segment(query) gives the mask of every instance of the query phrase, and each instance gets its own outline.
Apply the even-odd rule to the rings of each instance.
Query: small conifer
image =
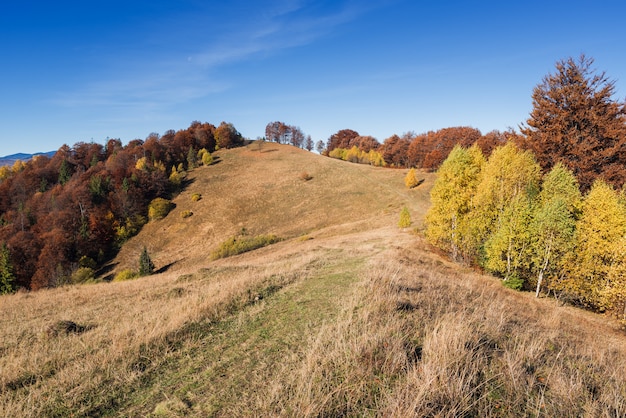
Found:
[[[139,276],[145,276],[153,274],[155,267],[149,255],[146,247],[144,245],[142,252],[140,256],[139,265]]]

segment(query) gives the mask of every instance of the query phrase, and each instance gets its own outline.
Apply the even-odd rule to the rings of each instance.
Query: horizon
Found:
[[[42,152],[81,142],[105,143],[108,137],[122,140],[145,139],[150,133],[184,129],[194,120],[218,125],[222,121],[230,122],[247,138],[263,137],[266,124],[275,120],[300,127],[304,134],[323,142],[340,129],[351,129],[382,142],[392,135],[413,131],[417,134],[457,126],[470,126],[486,132],[518,127],[525,122],[532,108],[532,90],[548,74],[554,72],[556,61],[585,54],[595,60],[594,68],[616,82],[616,100],[626,96],[626,59],[620,49],[626,36],[621,29],[621,17],[626,6],[613,0],[599,6],[588,2],[538,2],[515,4],[489,2],[473,5],[456,2],[422,4],[405,0],[381,0],[364,4],[350,0],[337,2],[285,1],[197,3],[189,0],[181,2],[112,2],[86,5],[68,1],[61,5],[32,1],[9,4],[0,18],[0,35],[13,41],[4,48],[6,66],[0,68],[2,96],[0,100],[0,155]],[[585,30],[571,30],[575,23]]]

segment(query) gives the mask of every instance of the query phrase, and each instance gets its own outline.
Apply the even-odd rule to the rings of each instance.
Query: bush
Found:
[[[163,218],[173,209],[175,205],[169,200],[162,198],[157,198],[152,200],[149,206],[148,211],[148,216],[150,220],[158,220]]]
[[[304,171],[300,173],[299,178],[304,181],[308,181],[312,179],[313,178],[308,172]]]
[[[221,244],[216,250],[211,253],[211,259],[214,260],[231,256],[254,250],[280,241],[281,239],[272,234],[273,235],[261,235],[254,237],[239,236],[230,238]]]
[[[213,157],[209,152],[205,152],[202,157],[202,161],[203,165],[208,166],[212,164],[213,162]]]
[[[78,261],[80,267],[87,267],[92,269],[96,269],[97,265],[96,261],[91,258],[87,256],[83,256],[79,259],[79,263]]]
[[[522,290],[524,283],[524,279],[520,278],[516,276],[512,276],[508,278],[503,280],[502,282],[505,287],[515,290]]]
[[[137,215],[132,218],[128,217],[125,219],[125,223],[121,226],[117,221],[114,227],[115,229],[115,240],[117,245],[121,247],[121,245],[133,236],[137,234],[141,228],[146,222],[146,218],[140,215]]]
[[[113,282],[118,282],[130,280],[137,278],[139,275],[138,273],[131,269],[125,269],[116,274],[113,280]]]
[[[95,280],[95,272],[93,268],[87,267],[80,267],[72,273],[71,278],[71,283],[77,284],[91,282]]]
[[[193,212],[189,210],[185,210],[181,212],[181,218],[185,219],[193,215]]]
[[[193,193],[191,196],[191,200],[194,202],[196,202],[202,199],[202,195],[199,193]]]

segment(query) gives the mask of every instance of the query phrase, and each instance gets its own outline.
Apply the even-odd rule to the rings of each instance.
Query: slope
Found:
[[[426,180],[419,188],[408,191],[402,183],[405,172],[339,162],[286,146],[256,143],[246,148],[218,152],[219,164],[192,171],[188,188],[175,199],[176,207],[165,219],[149,223],[118,255],[115,268],[135,268],[141,248],[146,244],[162,273],[127,282],[77,286],[0,297],[0,416],[624,416],[626,412],[626,340],[619,325],[599,316],[504,288],[494,279],[446,261],[433,252],[413,230],[400,231],[396,226],[401,206],[408,205],[418,228],[428,204],[428,191],[435,176],[422,173]],[[275,232],[284,241],[233,257],[210,262],[208,254],[223,240],[243,230],[252,235]],[[191,193],[202,193],[203,199],[194,203]],[[194,211],[192,217],[180,217],[184,210]],[[304,170],[313,178],[301,179]]]
[[[289,146],[272,143],[254,142],[246,147],[216,152],[218,164],[193,170],[188,178],[190,184],[174,201],[176,208],[165,219],[147,224],[140,233],[126,244],[115,261],[115,271],[126,268],[137,268],[138,257],[143,246],[147,247],[158,268],[168,267],[175,271],[191,269],[206,262],[209,252],[225,239],[244,230],[250,235],[273,233],[286,240],[305,235],[317,236],[357,230],[383,216],[397,217],[402,206],[407,204],[415,214],[415,220],[419,221],[428,204],[428,194],[433,178],[433,174],[424,174],[425,182],[421,187],[410,191],[402,184],[406,170],[391,170],[362,165],[349,164]],[[195,202],[190,198],[195,192],[203,195],[200,201]],[[180,214],[188,210],[194,214],[183,220]],[[306,172],[311,180],[302,179]],[[330,227],[341,227],[338,232]]]

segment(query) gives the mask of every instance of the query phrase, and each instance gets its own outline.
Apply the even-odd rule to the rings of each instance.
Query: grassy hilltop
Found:
[[[0,297],[0,416],[551,416],[623,416],[626,412],[626,339],[620,329],[605,318],[504,288],[497,280],[448,262],[428,248],[418,231],[427,208],[434,174],[421,173],[425,183],[409,191],[404,185],[405,170],[382,169],[330,159],[285,145],[253,143],[247,147],[217,152],[218,163],[191,171],[187,188],[174,201],[176,207],[162,220],[150,222],[123,247],[107,275],[129,268],[136,269],[141,249],[147,247],[159,273],[131,281],[67,287]],[[282,241],[238,256],[212,260],[210,255],[223,242],[235,236],[255,237],[271,233]],[[414,225],[405,231],[397,227],[400,210],[408,206]]]

